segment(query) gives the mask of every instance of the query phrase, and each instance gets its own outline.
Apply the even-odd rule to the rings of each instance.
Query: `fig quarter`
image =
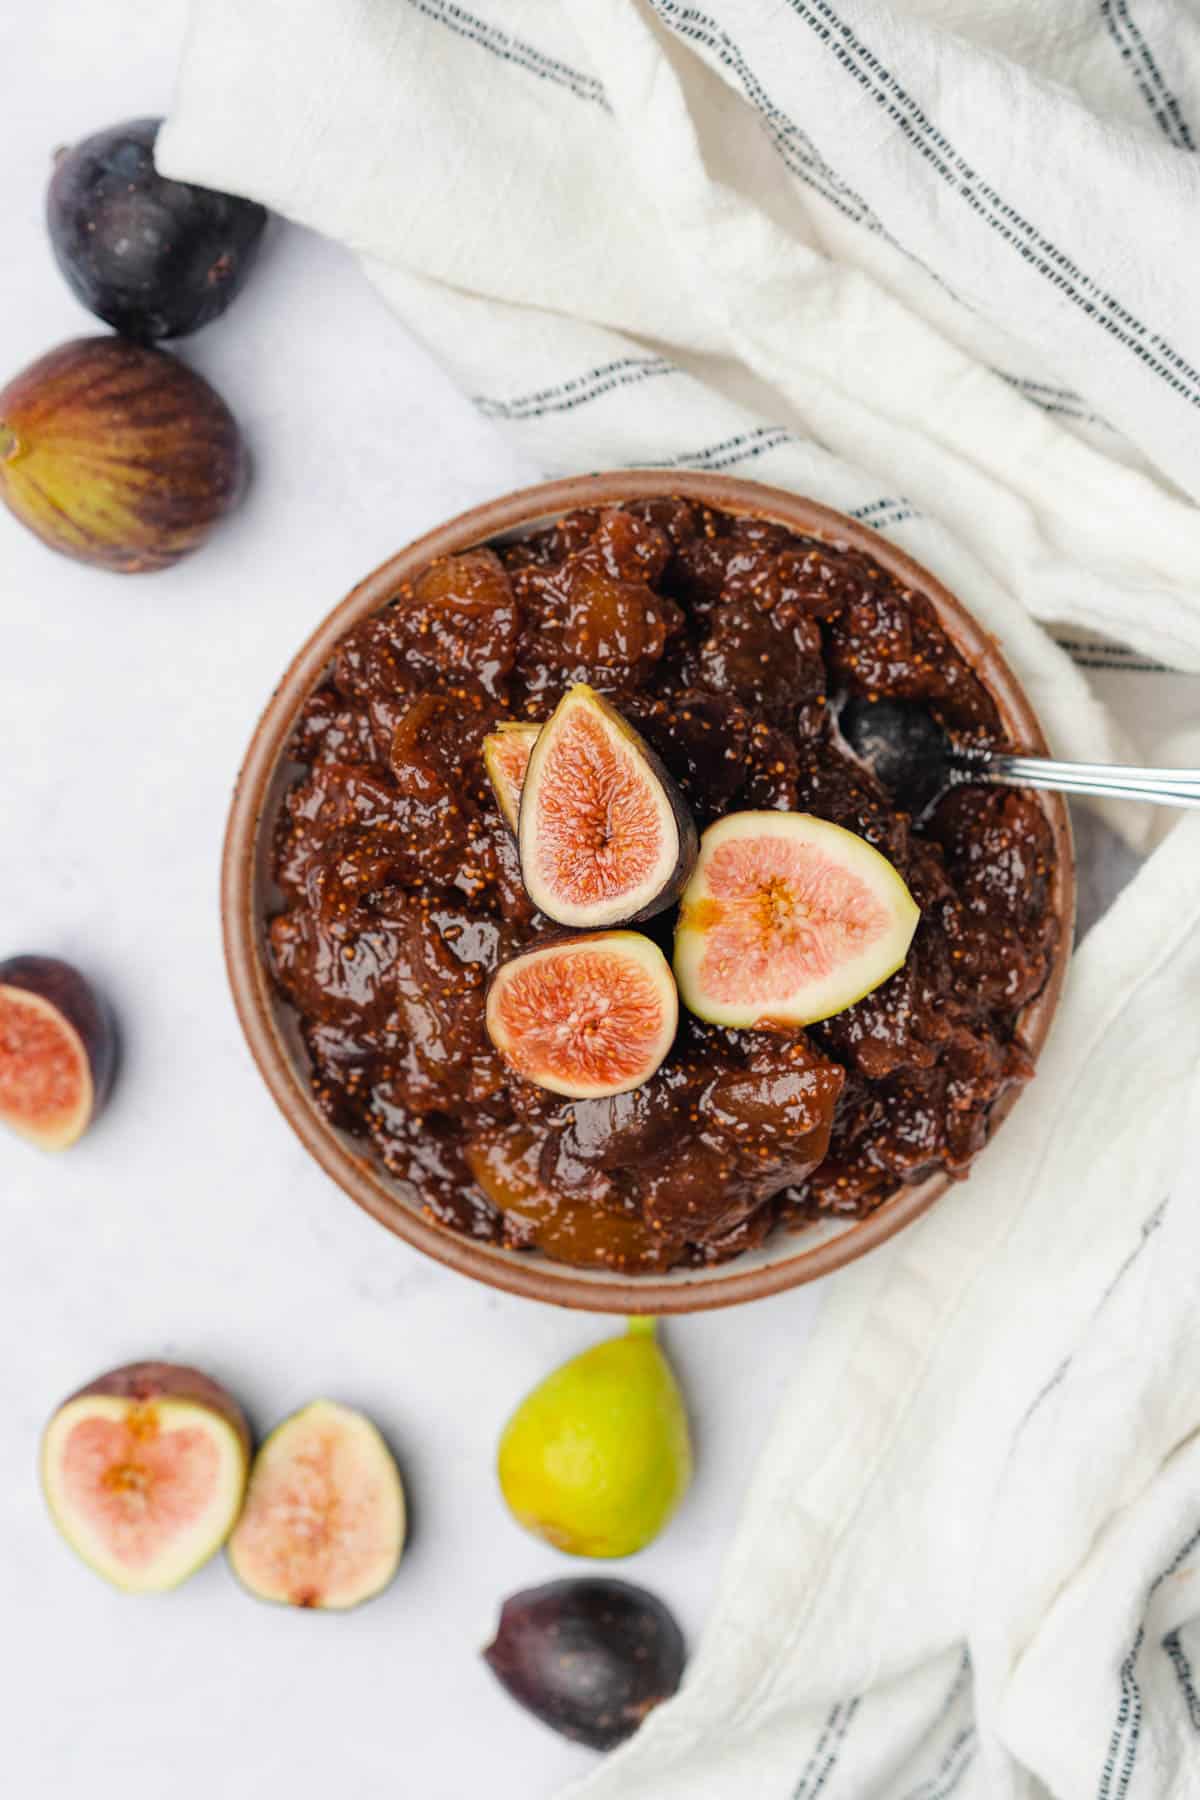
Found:
[[[532,746],[521,792],[518,839],[523,882],[535,906],[548,918],[568,927],[594,928],[646,920],[672,905],[689,876],[698,850],[695,825],[681,793],[656,754],[614,707],[585,683],[575,683],[568,690]]]
[[[513,832],[517,831],[521,795],[530,755],[541,729],[539,724],[505,720],[483,739],[483,752],[485,768],[501,813]]]

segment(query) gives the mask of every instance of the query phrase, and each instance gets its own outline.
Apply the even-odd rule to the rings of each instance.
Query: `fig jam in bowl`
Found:
[[[1032,1074],[1059,998],[1073,931],[1074,875],[1068,815],[1062,798],[980,787],[955,790],[920,826],[899,810],[839,738],[836,709],[846,697],[888,695],[925,704],[956,740],[1046,750],[1027,698],[992,639],[932,576],[863,525],[798,496],[720,475],[626,471],[554,482],[489,503],[439,528],[383,565],[338,606],[297,655],[262,715],[238,781],[223,856],[223,909],[228,969],[243,1030],[267,1086],[312,1156],[354,1200],[397,1235],[463,1274],[542,1301],[617,1313],[693,1311],[758,1298],[829,1273],[893,1235],[967,1173]],[[599,695],[602,715],[637,732],[701,833],[732,815],[803,815],[856,834],[856,857],[884,856],[921,911],[903,967],[859,999],[804,1029],[732,1028],[680,1006],[677,1036],[648,1080],[619,1095],[572,1097],[521,1077],[488,1036],[484,1011],[497,968],[556,941],[523,885],[516,838],[484,770],[483,739],[502,725],[543,725],[567,691]],[[671,958],[674,905],[637,924],[641,960]]]

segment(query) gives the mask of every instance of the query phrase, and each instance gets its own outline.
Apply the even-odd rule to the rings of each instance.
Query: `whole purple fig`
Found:
[[[608,1750],[632,1735],[649,1711],[677,1690],[685,1661],[683,1637],[672,1614],[658,1598],[634,1585],[605,1577],[564,1579],[515,1594],[504,1603],[496,1637],[483,1656],[512,1698],[562,1735],[599,1750]]]

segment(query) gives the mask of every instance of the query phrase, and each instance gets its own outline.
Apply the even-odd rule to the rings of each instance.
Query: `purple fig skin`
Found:
[[[142,117],[103,130],[58,153],[47,195],[46,217],[51,246],[61,272],[81,304],[124,336],[143,343],[190,334],[222,314],[241,289],[256,259],[267,220],[266,210],[255,202],[159,175],[153,155],[162,120]]]
[[[6,988],[33,995],[49,1005],[76,1033],[87,1057],[92,1087],[91,1107],[87,1123],[91,1125],[104,1107],[112,1088],[118,1057],[118,1037],[113,1014],[81,973],[70,964],[56,958],[38,954],[22,954],[0,963],[0,991]]]
[[[0,497],[16,519],[50,547],[72,559],[118,573],[150,572],[166,568],[200,546],[243,495],[249,464],[239,428],[223,399],[207,381],[169,353],[107,336],[70,341],[36,360],[0,391]]]
[[[693,815],[680,789],[656,753],[639,735],[641,748],[648,764],[668,797],[678,830],[679,849],[676,862],[661,893],[638,912],[629,923],[636,924],[642,923],[664,912],[678,901],[694,869],[698,856],[698,832]]]
[[[684,1639],[672,1614],[653,1594],[631,1584],[602,1577],[567,1578],[515,1594],[504,1603],[495,1640],[482,1654],[496,1677],[516,1701],[562,1735],[600,1751],[609,1750],[632,1735],[650,1710],[677,1691],[685,1663]]]
[[[192,1366],[149,1360],[121,1366],[105,1373],[70,1395],[63,1405],[77,1399],[99,1395],[111,1396],[149,1405],[161,1400],[181,1401],[203,1407],[225,1419],[238,1435],[247,1460],[252,1450],[252,1436],[249,1424],[239,1404],[225,1388],[203,1372]]]

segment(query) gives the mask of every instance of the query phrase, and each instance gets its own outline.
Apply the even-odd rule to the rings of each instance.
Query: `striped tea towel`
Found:
[[[574,0],[202,0],[159,156],[166,172],[246,193],[351,245],[396,313],[548,475],[618,465],[736,470],[811,494],[887,532],[953,586],[1004,642],[1061,754],[1200,763],[1200,162],[1200,11],[1184,0]],[[1133,1800],[1200,1794],[1200,1243],[1195,1072],[1200,1043],[1200,821],[1125,812],[1120,825],[1153,856],[1082,945],[1040,1076],[969,1182],[893,1243],[831,1281],[816,1335],[747,1500],[716,1608],[681,1694],[577,1791],[591,1800],[967,1800],[968,1796]]]

